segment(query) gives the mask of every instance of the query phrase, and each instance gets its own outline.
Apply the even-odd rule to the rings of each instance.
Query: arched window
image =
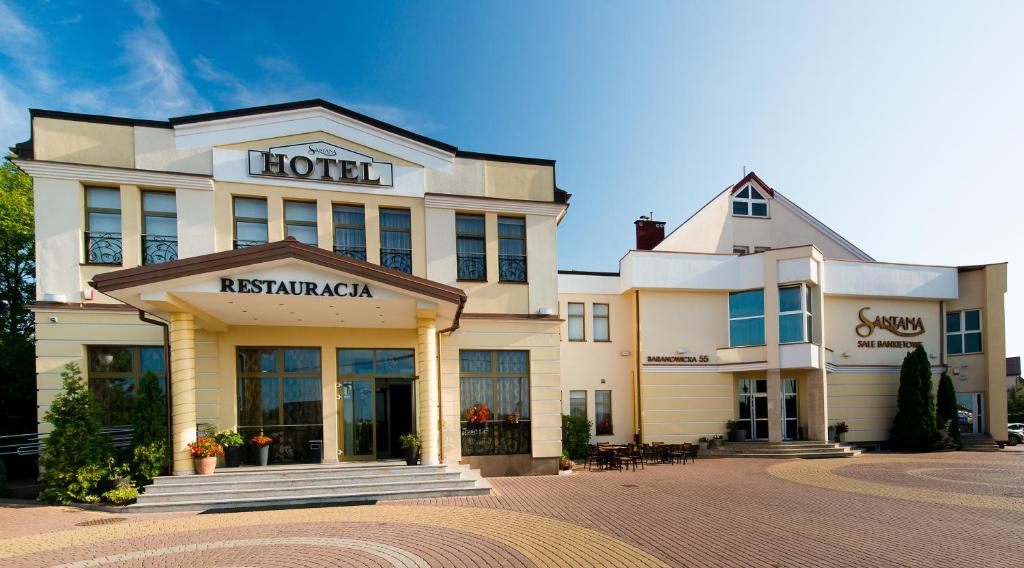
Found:
[[[762,217],[768,217],[768,201],[753,185],[747,185],[733,197],[733,214],[737,216]]]

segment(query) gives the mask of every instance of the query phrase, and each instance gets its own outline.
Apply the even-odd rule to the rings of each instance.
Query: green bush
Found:
[[[214,435],[215,441],[225,447],[242,446],[244,445],[244,440],[240,434],[233,430],[225,430]]]
[[[139,490],[130,484],[128,484],[106,492],[102,496],[104,500],[118,506],[125,506],[136,500],[139,495]]]
[[[961,448],[959,416],[958,412],[959,408],[956,397],[955,387],[949,373],[943,372],[940,378],[937,395],[936,414],[937,424],[945,431],[949,438],[949,444],[957,449]]]
[[[932,447],[935,442],[936,422],[936,407],[932,393],[931,366],[927,353],[920,344],[916,349],[906,355],[901,369],[897,403],[897,413],[894,419],[891,435],[891,441],[895,448],[914,451],[926,451]]]
[[[587,446],[590,441],[590,434],[592,426],[592,422],[583,416],[575,416],[562,414],[562,424],[565,435],[565,444],[564,451],[567,452],[570,459],[581,459],[586,457],[586,452]]]
[[[130,455],[133,479],[141,486],[151,483],[153,478],[164,472],[168,464],[166,399],[160,388],[158,377],[150,371],[140,378],[133,404],[132,415],[133,434]]]
[[[109,438],[102,433],[100,419],[91,396],[84,384],[78,364],[69,363],[62,374],[63,390],[54,400],[44,419],[53,425],[53,430],[46,438],[40,453],[39,461],[44,489],[39,496],[40,500],[64,504],[74,501],[94,502],[99,499],[95,494],[96,487],[106,472],[106,459],[112,451]]]

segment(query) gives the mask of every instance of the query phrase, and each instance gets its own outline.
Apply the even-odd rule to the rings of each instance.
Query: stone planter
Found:
[[[224,458],[224,467],[232,468],[235,467],[239,467],[241,463],[242,451],[242,446],[225,446],[224,449],[225,453]]]
[[[214,473],[217,461],[217,456],[211,456],[209,457],[194,457],[194,467],[197,475],[210,475]]]
[[[837,435],[838,441],[840,443],[844,444],[846,443],[847,433],[841,433]]]

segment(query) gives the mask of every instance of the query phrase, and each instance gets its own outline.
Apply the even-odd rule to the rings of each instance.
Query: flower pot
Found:
[[[738,429],[736,432],[736,441],[740,442],[748,440],[748,430],[744,429]]]
[[[194,464],[195,470],[198,475],[209,475],[214,473],[217,461],[217,456],[210,456],[208,457],[194,457]]]
[[[698,445],[700,450],[707,450],[708,448],[708,442],[699,442]]]
[[[242,450],[241,446],[224,446],[225,455],[224,457],[225,467],[239,467],[241,463]]]
[[[846,443],[847,433],[841,433],[837,435],[838,441],[840,443]]]
[[[420,446],[409,446],[404,449],[404,456],[406,464],[409,466],[417,465],[419,460]]]
[[[262,466],[268,465],[269,457],[269,450],[270,444],[265,444],[267,445],[257,446],[256,451],[257,465]]]

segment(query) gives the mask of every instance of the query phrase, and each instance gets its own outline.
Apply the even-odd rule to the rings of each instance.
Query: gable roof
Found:
[[[770,196],[774,197],[774,189],[767,185],[755,172],[752,171],[748,173],[739,181],[732,186],[731,192],[735,193],[743,188],[748,182],[753,182],[765,190]]]
[[[158,264],[147,265],[97,274],[89,284],[97,290],[104,293],[191,276],[210,273],[283,259],[295,259],[364,278],[428,297],[463,306],[468,296],[461,289],[334,253],[317,247],[299,242],[290,236],[284,240],[250,247],[185,258]]]

